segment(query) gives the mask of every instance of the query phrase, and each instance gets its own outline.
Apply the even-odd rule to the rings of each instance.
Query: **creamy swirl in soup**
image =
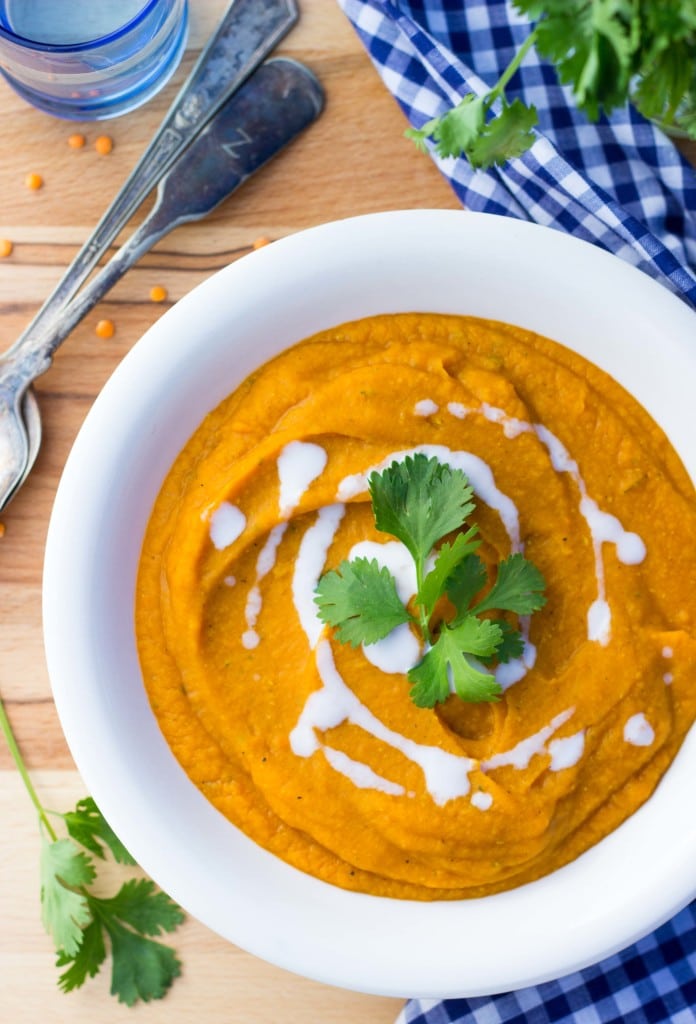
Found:
[[[207,417],[176,460],[155,503],[145,539],[138,578],[136,628],[145,686],[164,735],[189,776],[217,808],[260,845],[304,871],[345,888],[401,898],[446,899],[485,895],[536,879],[576,857],[616,827],[651,795],[695,718],[696,497],[692,483],[661,430],[624,390],[594,366],[552,341],[502,323],[431,314],[377,316],[333,328],[298,344],[262,367]],[[419,639],[406,623],[376,644],[355,649],[338,643],[318,617],[313,593],[321,575],[344,559],[366,554],[391,570],[404,603],[416,592],[412,566],[401,543],[375,530],[367,488],[369,472],[421,451],[464,471],[474,489],[483,556],[490,564],[520,550],[540,568],[547,581],[547,605],[530,620],[521,619],[522,654],[495,670],[504,695],[496,704],[468,704],[454,695],[432,710],[413,705],[406,674],[422,655]]]

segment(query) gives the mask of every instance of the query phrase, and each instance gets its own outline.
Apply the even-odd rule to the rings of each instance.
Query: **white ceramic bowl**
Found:
[[[391,900],[346,892],[304,875],[262,850],[227,822],[189,782],[162,738],[143,689],[134,640],[133,593],[140,547],[151,506],[170,463],[204,416],[253,369],[285,347],[321,329],[370,314],[415,310],[477,315],[519,324],[559,341],[592,360],[626,386],[660,423],[696,480],[696,445],[692,414],[696,380],[696,317],[682,302],[639,272],[608,254],[554,231],[505,218],[450,211],[405,211],[367,216],[306,230],[251,254],[207,280],[161,318],[125,358],[96,401],[68,459],[50,524],[44,578],[45,639],[50,675],[62,725],[84,782],[112,825],[146,871],[191,914],[232,942],[277,965],[324,982],[372,993],[430,997],[490,994],[557,977],[617,951],[664,921],[696,895],[696,817],[691,812],[696,764],[696,729],[690,735],[652,798],[620,828],[572,864],[528,886],[474,901],[426,903]]]

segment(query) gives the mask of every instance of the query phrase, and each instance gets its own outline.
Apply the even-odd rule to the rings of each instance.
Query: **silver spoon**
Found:
[[[314,75],[299,62],[279,57],[262,65],[220,110],[160,182],[155,206],[142,224],[89,283],[68,303],[57,320],[22,337],[0,360],[0,512],[7,504],[27,477],[38,451],[37,434],[38,407],[29,389],[31,382],[49,368],[56,349],[80,320],[145,252],[177,225],[205,217],[249,177],[275,155],[318,116],[323,107],[323,90]],[[33,422],[31,440],[26,429]]]
[[[117,234],[170,167],[220,107],[258,66],[297,21],[298,11],[296,0],[231,0],[220,21],[142,156],[83,247],[76,255],[64,275],[18,340],[25,340],[46,329],[87,278]],[[15,485],[16,491],[33,465],[41,443],[41,425],[39,408],[33,391],[30,387],[24,393],[17,412],[27,436],[27,457],[24,475]],[[0,467],[4,464],[5,449],[23,446],[22,438],[10,423],[7,439],[0,437]],[[0,411],[11,396],[0,388]]]

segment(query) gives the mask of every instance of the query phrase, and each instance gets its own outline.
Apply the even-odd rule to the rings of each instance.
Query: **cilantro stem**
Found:
[[[11,755],[30,798],[38,813],[41,822],[52,841],[57,841],[58,836],[48,819],[46,811],[42,804],[34,787],[19,748],[3,703],[0,698],[0,728],[4,736]]]
[[[429,627],[430,621],[430,611],[419,601],[417,601],[420,627],[423,639],[427,648],[431,646],[432,640]],[[421,595],[424,576],[424,572],[425,566],[423,557],[416,560],[416,572],[417,594]]]
[[[490,109],[495,100],[503,95],[507,85],[521,64],[529,50],[533,47],[537,40],[537,29],[535,28],[527,37],[509,64],[500,77],[497,82],[486,96],[486,109]]]

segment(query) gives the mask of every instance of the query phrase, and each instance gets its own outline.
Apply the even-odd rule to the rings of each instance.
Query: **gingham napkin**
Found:
[[[472,210],[512,215],[554,227],[601,246],[646,271],[696,306],[696,173],[663,134],[628,105],[594,125],[575,109],[568,90],[558,84],[553,68],[541,61],[532,49],[506,91],[510,100],[517,96],[537,107],[539,122],[537,140],[529,152],[490,172],[473,171],[465,159],[432,157],[465,206]],[[529,22],[503,0],[337,0],[360,37],[383,80],[415,128],[448,109],[468,92],[482,93],[495,82],[529,32]]]
[[[653,933],[624,951],[584,970],[541,985],[491,997],[452,999],[442,1001],[413,999],[407,1004],[395,1024],[562,1024],[672,1024],[692,1024],[696,1019],[696,901]]]
[[[537,107],[540,122],[535,145],[527,153],[490,172],[473,171],[465,160],[431,156],[466,208],[532,220],[602,246],[653,276],[696,307],[696,174],[670,141],[629,106],[594,125],[575,109],[568,90],[558,85],[554,70],[531,52],[506,90],[511,101],[516,95]],[[694,1024],[696,1020],[696,901],[644,940],[594,966],[551,983],[486,998],[409,1001],[396,1024],[645,1024]],[[495,82],[528,32],[529,24],[504,0],[337,0],[360,37],[383,80],[415,128],[447,109],[468,92],[480,93]]]

